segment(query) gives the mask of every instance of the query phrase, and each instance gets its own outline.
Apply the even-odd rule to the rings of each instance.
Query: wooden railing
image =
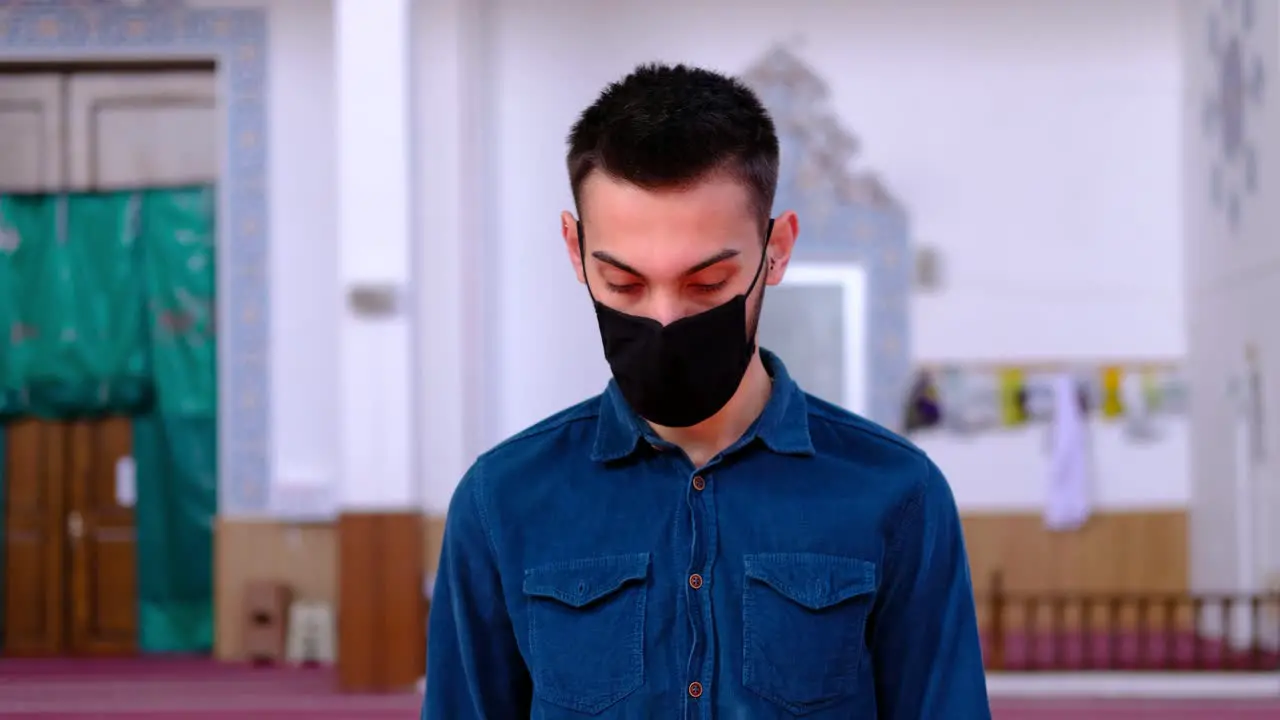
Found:
[[[1228,671],[1280,671],[1280,593],[1248,594],[1211,593],[1145,594],[1081,592],[1012,592],[1005,590],[1001,575],[995,573],[985,593],[978,595],[978,614],[983,637],[985,667],[990,671],[1025,672],[1105,670]]]

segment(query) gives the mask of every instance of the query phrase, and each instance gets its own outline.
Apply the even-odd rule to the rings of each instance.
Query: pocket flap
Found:
[[[633,554],[590,558],[559,562],[526,570],[522,589],[526,595],[553,599],[575,608],[586,606],[609,595],[631,582],[645,580],[649,573],[650,553]]]
[[[858,596],[874,592],[877,584],[875,563],[860,559],[812,553],[769,553],[744,556],[746,577],[767,585],[788,599],[810,610],[821,610],[844,602]]]

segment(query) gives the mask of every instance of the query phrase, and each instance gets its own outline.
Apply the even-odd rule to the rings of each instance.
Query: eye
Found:
[[[694,292],[702,294],[711,294],[719,291],[725,287],[727,280],[710,284],[695,284],[691,286]]]
[[[606,283],[607,288],[612,292],[620,294],[633,294],[637,292],[641,289],[641,285],[637,283],[622,284]]]

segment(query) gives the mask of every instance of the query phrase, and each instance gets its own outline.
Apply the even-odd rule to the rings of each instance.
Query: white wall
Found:
[[[270,12],[271,218],[273,508],[279,513],[309,515],[331,512],[337,499],[343,438],[339,384],[341,380],[338,318],[344,314],[337,232],[336,199],[334,12],[329,0],[274,0],[266,5]],[[425,487],[452,488],[478,450],[479,442],[468,444],[468,418],[475,414],[465,399],[473,379],[462,378],[468,362],[464,320],[472,316],[471,327],[484,327],[473,313],[483,311],[482,284],[465,283],[462,275],[468,236],[476,237],[462,188],[468,172],[463,134],[464,61],[480,44],[463,42],[463,29],[476,27],[460,0],[415,2],[416,55],[410,59],[416,103],[414,116],[419,135],[415,143],[415,235],[420,239],[414,258],[418,275],[430,281],[414,285],[415,310],[422,332],[418,363],[419,385],[390,390],[418,394],[416,423],[422,428],[416,466]],[[443,511],[449,495],[443,490],[427,496],[427,509]]]
[[[744,70],[774,43],[785,40],[830,83],[835,110],[863,140],[867,160],[910,207],[917,240],[942,250],[948,271],[945,291],[917,299],[913,331],[917,355],[924,360],[1175,358],[1183,353],[1179,133],[1179,25],[1176,5],[1143,1],[973,0],[957,3],[875,0],[838,4],[818,1],[765,4],[493,0],[493,113],[498,117],[487,215],[496,219],[492,279],[499,338],[490,390],[495,406],[484,440],[492,442],[600,389],[608,377],[587,295],[574,281],[557,234],[556,212],[570,206],[561,142],[575,116],[609,82],[645,60],[687,61],[733,72]],[[970,508],[1029,509],[1042,502],[1044,466],[1040,430],[965,441],[942,438],[922,441],[949,474],[961,504]],[[1183,443],[1173,438],[1157,448],[1129,449],[1110,428],[1098,431],[1103,502],[1118,507],[1185,505],[1189,492]],[[437,502],[447,497],[448,485],[429,489]]]
[[[496,274],[491,261],[490,230],[495,208],[488,202],[493,156],[489,151],[493,120],[489,115],[491,84],[487,80],[490,63],[487,4],[470,0],[416,0],[414,55],[417,127],[417,202],[419,345],[419,416],[422,432],[418,450],[426,510],[442,514],[459,479],[475,457],[492,443],[486,429],[492,415],[491,405],[499,395],[492,358],[497,357],[501,340],[497,313],[492,304]]]
[[[1274,79],[1280,77],[1280,4],[1256,1],[1257,27],[1241,45],[1246,62],[1260,59],[1267,74],[1261,103],[1246,105],[1245,136],[1258,150],[1258,194],[1244,198],[1239,224],[1235,232],[1211,194],[1213,165],[1222,163],[1223,153],[1218,134],[1205,131],[1204,114],[1219,89],[1219,68],[1209,46],[1208,16],[1223,4],[1198,0],[1183,2],[1187,95],[1184,107],[1186,252],[1190,367],[1197,391],[1192,397],[1192,461],[1194,478],[1192,520],[1192,582],[1205,589],[1250,588],[1280,572],[1280,552],[1274,548],[1280,537],[1274,527],[1280,514],[1280,348],[1280,248],[1275,229],[1280,226],[1280,88]],[[1266,458],[1245,477],[1238,475],[1237,440],[1240,412],[1227,392],[1230,381],[1241,374],[1247,344],[1255,347],[1263,371]],[[1240,27],[1233,16],[1218,17],[1223,40]],[[1228,187],[1242,187],[1240,168],[1225,164]]]
[[[835,109],[864,141],[867,164],[879,170],[910,207],[917,239],[943,251],[947,283],[941,294],[919,297],[914,314],[914,343],[920,360],[1174,358],[1183,352],[1179,133],[1179,27],[1176,6],[1139,0],[1089,0],[1065,5],[1047,0],[971,0],[962,4],[865,0],[838,8],[816,0],[776,8],[650,3],[419,0],[416,6],[417,235],[421,443],[418,457],[427,510],[441,511],[473,455],[505,436],[601,388],[608,377],[587,296],[571,275],[557,232],[557,212],[571,204],[563,168],[563,138],[575,116],[605,84],[645,59],[681,60],[741,72],[773,43],[786,40],[830,82]],[[332,4],[314,0],[270,2],[274,461],[277,487],[317,491],[336,483],[340,443],[336,317],[340,310],[335,204]],[[942,437],[921,441],[949,473],[962,505],[970,509],[1029,509],[1044,497],[1041,429],[962,441]],[[1178,437],[1155,449],[1133,448],[1105,428],[1098,436],[1103,504],[1114,507],[1185,506],[1190,490]]]
[[[274,0],[266,4],[270,13],[270,93],[273,507],[278,513],[308,515],[331,513],[337,496],[343,438],[341,419],[338,318],[344,313],[340,277],[336,208],[334,12],[329,0]],[[484,444],[476,428],[483,420],[483,336],[487,283],[466,281],[466,274],[484,276],[477,268],[483,243],[471,197],[482,188],[477,170],[469,165],[484,149],[468,111],[483,40],[476,37],[479,4],[468,5],[464,0],[425,0],[414,3],[417,44],[411,62],[416,99],[415,188],[416,271],[426,282],[414,283],[415,311],[421,330],[418,386],[399,389],[419,394],[417,422],[422,428],[417,460],[429,510],[443,511],[454,485]],[[209,5],[260,5],[262,0],[205,0]]]

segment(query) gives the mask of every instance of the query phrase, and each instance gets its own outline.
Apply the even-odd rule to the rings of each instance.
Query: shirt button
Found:
[[[703,578],[698,574],[694,574],[689,577],[689,586],[695,590],[700,589],[703,585]]]
[[[704,478],[700,476],[695,476],[692,481],[693,488],[697,491],[701,491],[705,489],[706,484]]]
[[[690,697],[695,698],[699,698],[703,692],[703,688],[700,682],[694,682],[689,685],[688,690]]]

